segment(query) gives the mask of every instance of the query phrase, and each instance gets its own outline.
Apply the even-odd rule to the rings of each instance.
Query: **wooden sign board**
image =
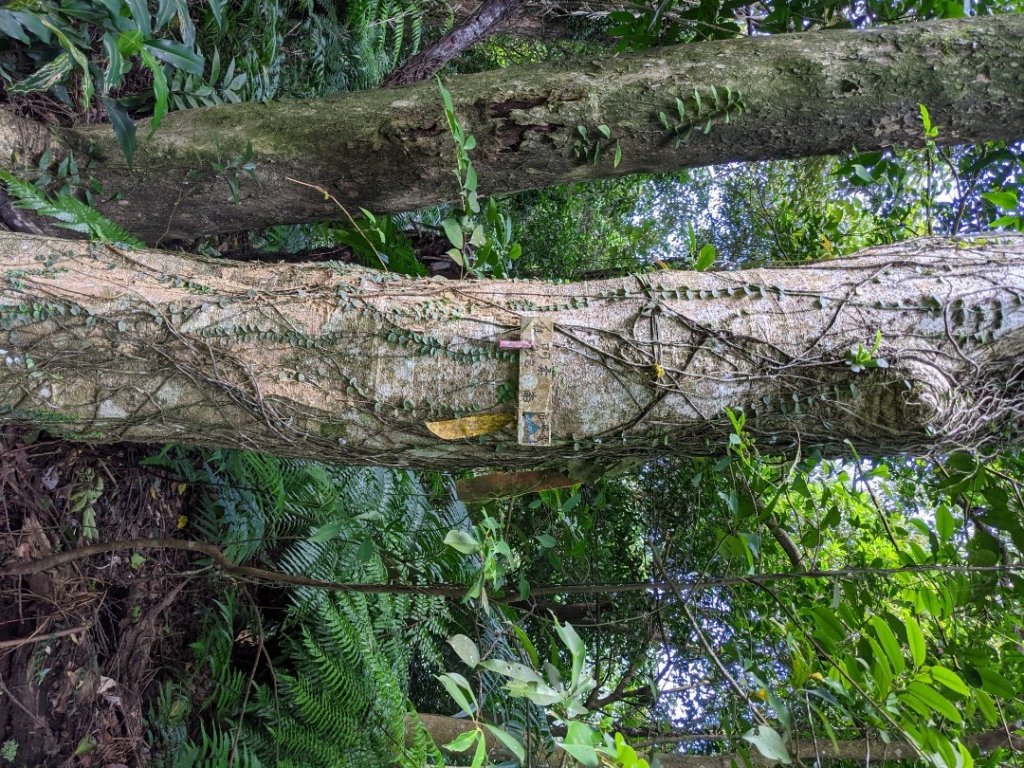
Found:
[[[528,342],[530,346],[520,351],[519,362],[518,443],[522,445],[546,446],[551,444],[551,401],[555,372],[552,365],[553,339],[553,320],[528,316],[521,319],[520,340]]]

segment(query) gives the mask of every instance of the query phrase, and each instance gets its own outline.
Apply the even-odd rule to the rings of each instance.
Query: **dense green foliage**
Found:
[[[286,602],[270,615],[262,615],[252,596],[227,591],[217,610],[205,616],[203,632],[193,646],[199,677],[166,682],[154,711],[154,727],[170,765],[215,764],[226,743],[251,754],[251,765],[323,766],[328,765],[378,766],[392,761],[419,766],[434,750],[427,738],[405,747],[408,671],[412,663],[440,670],[437,642],[450,619],[444,601],[426,596],[333,594],[305,587],[288,590]],[[391,574],[406,583],[458,579],[462,566],[442,543],[443,533],[466,517],[465,509],[454,501],[442,480],[429,492],[413,474],[380,469],[349,469],[238,452],[217,453],[196,458],[171,448],[148,463],[172,470],[199,489],[195,515],[186,525],[200,537],[220,542],[230,559],[329,581],[385,582]],[[189,688],[198,684],[207,690],[199,734],[188,727]],[[237,657],[241,637],[253,658],[243,665]]]

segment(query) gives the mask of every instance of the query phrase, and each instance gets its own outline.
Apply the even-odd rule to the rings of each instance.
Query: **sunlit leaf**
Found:
[[[477,645],[468,636],[461,634],[457,634],[448,638],[448,642],[463,662],[471,668],[475,668],[480,662],[480,654]]]
[[[781,736],[775,729],[765,725],[760,725],[743,735],[743,739],[751,743],[766,758],[787,765],[791,764],[792,760]]]

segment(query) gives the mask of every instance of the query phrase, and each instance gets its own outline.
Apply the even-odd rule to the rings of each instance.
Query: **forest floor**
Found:
[[[144,718],[156,690],[155,680],[170,669],[186,669],[191,659],[188,646],[196,632],[196,610],[211,599],[203,590],[208,580],[189,576],[194,567],[185,551],[108,551],[28,574],[10,575],[11,566],[103,542],[149,537],[173,537],[184,522],[188,497],[183,483],[140,466],[139,460],[153,453],[153,447],[87,446],[54,439],[39,431],[5,428],[0,431],[0,595],[0,745],[17,744],[13,765],[100,768],[147,765]]]

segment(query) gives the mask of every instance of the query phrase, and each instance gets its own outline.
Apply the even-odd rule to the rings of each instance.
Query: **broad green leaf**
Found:
[[[978,460],[972,453],[965,451],[954,451],[947,459],[946,466],[956,472],[967,475],[974,474],[978,469]]]
[[[910,693],[906,692],[899,694],[898,698],[905,707],[911,710],[921,717],[925,723],[933,716],[933,710],[925,701]]]
[[[37,13],[32,11],[13,11],[12,14],[16,19],[25,29],[39,40],[45,44],[50,44],[52,38],[52,34]]]
[[[535,646],[528,636],[525,631],[520,628],[517,624],[513,623],[510,626],[522,645],[528,656],[531,662],[535,667],[538,666],[539,656]]]
[[[575,686],[579,681],[585,657],[585,646],[582,640],[576,632],[572,625],[567,622],[561,625],[556,621],[555,626],[556,631],[570,652],[572,657],[573,667],[571,685]]]
[[[915,669],[920,667],[924,663],[926,656],[926,646],[924,637],[919,624],[913,616],[908,616],[905,623],[908,645],[910,649],[914,667]]]
[[[975,690],[974,695],[978,708],[988,725],[994,725],[998,723],[1000,719],[993,701],[987,692],[983,690]]]
[[[961,678],[954,671],[942,666],[931,666],[930,672],[933,679],[947,688],[955,692],[965,696],[970,696],[970,690]]]
[[[872,650],[873,658],[871,667],[873,676],[879,696],[882,700],[886,697],[891,688],[892,680],[892,671],[886,654],[874,639],[867,637],[868,642]]]
[[[698,255],[693,268],[698,271],[705,271],[713,265],[716,258],[716,249],[714,245],[709,243],[702,247]]]
[[[128,58],[136,55],[140,52],[145,41],[142,35],[136,30],[128,30],[120,33],[117,38],[117,47],[123,57]]]
[[[544,681],[540,674],[531,668],[521,663],[497,659],[487,659],[478,663],[480,667],[505,677],[523,682],[544,684]]]
[[[322,543],[335,538],[345,525],[344,521],[336,520],[324,524],[315,530],[313,534],[309,537],[309,541],[313,543]]]
[[[962,766],[958,765],[957,754],[948,738],[942,733],[931,728],[929,734],[933,749],[939,754],[946,768],[962,768]]]
[[[853,168],[855,174],[859,179],[868,184],[873,184],[875,180],[871,173],[866,169],[864,165],[854,163]]]
[[[151,53],[156,57],[176,68],[201,77],[204,71],[204,61],[202,55],[194,50],[175,41],[166,39],[147,40],[142,46]]]
[[[144,49],[141,53],[141,59],[143,63],[152,72],[154,99],[154,110],[150,124],[150,138],[156,132],[168,110],[168,83],[162,66],[149,51]]]
[[[10,38],[15,39],[26,45],[31,43],[21,23],[13,11],[4,9],[0,9],[0,33]]]
[[[487,761],[487,756],[486,743],[485,739],[482,738],[477,741],[477,746],[475,751],[473,760],[471,764],[471,768],[482,768]]]
[[[46,91],[64,81],[73,69],[73,63],[67,53],[61,53],[52,60],[38,69],[32,74],[11,86],[10,91],[14,93],[29,93],[39,91]]]
[[[219,29],[223,27],[223,19],[224,11],[229,1],[230,0],[209,0],[211,12],[216,24]]]
[[[150,37],[152,33],[152,21],[148,6],[147,0],[125,0],[127,6],[129,10],[136,29],[146,38]]]
[[[465,151],[470,151],[476,147],[476,140],[474,135],[469,135],[464,138],[462,145],[462,149]]]
[[[355,553],[356,560],[361,563],[368,563],[373,557],[376,551],[376,546],[372,537],[366,535],[361,542]]]
[[[441,747],[445,750],[455,752],[462,752],[467,750],[475,744],[480,735],[479,731],[474,729],[461,733],[454,739]]]
[[[475,697],[472,692],[472,689],[468,682],[461,674],[451,672],[436,676],[455,701],[467,714],[471,714],[476,710],[475,703]]]
[[[921,120],[924,130],[926,136],[932,136],[933,126],[930,117],[929,111],[925,105],[918,103]]]
[[[453,103],[451,95],[442,82],[439,76],[435,76],[446,112],[453,113],[454,109]]]
[[[448,638],[447,641],[452,647],[463,662],[471,668],[475,668],[480,661],[480,654],[476,643],[467,636],[462,634],[457,634]]]
[[[510,680],[504,687],[511,697],[525,698],[540,706],[549,706],[560,702],[565,698],[564,694],[545,684],[530,683],[519,680]]]
[[[442,227],[448,239],[455,248],[461,250],[464,246],[464,235],[462,227],[456,219],[452,218],[448,218],[442,221]]]
[[[593,746],[597,745],[600,740],[600,734],[584,722],[575,721],[568,724],[564,741],[573,744],[581,744]]]
[[[981,667],[976,670],[981,679],[983,689],[988,692],[1002,698],[1011,699],[1015,698],[1018,692],[1010,682],[998,672],[990,668],[985,667]]]
[[[1006,226],[1013,226],[1024,231],[1024,218],[1017,216],[1012,216],[1008,215],[999,217],[990,222],[990,227],[996,228]]]
[[[955,529],[955,521],[948,507],[944,504],[940,504],[936,510],[936,530],[939,537],[942,542],[948,542],[951,538]]]
[[[960,760],[961,761],[958,768],[973,768],[974,764],[972,755],[969,748],[967,746],[962,740],[957,739],[956,745]]]
[[[958,723],[962,722],[962,718],[956,707],[932,687],[916,680],[908,683],[906,695],[911,695],[916,697],[926,704],[931,710],[941,715],[952,722]]]
[[[92,81],[92,75],[89,71],[89,59],[61,29],[49,21],[50,15],[43,18],[43,23],[69,55],[82,72],[82,105],[88,111],[94,88]]]
[[[110,90],[119,86],[122,82],[125,69],[125,64],[115,37],[111,32],[107,30],[102,39],[102,44],[107,63],[104,73],[102,88],[102,92],[105,96]]]
[[[504,730],[496,726],[484,723],[484,727],[496,738],[522,763],[526,762],[525,750],[521,743],[511,734]]]
[[[116,100],[106,96],[100,96],[106,110],[127,162],[130,166],[137,145],[136,134],[136,125],[123,106]]]
[[[760,725],[743,735],[743,739],[751,743],[766,758],[780,762],[786,765],[792,764],[792,760],[782,738],[775,729],[765,725]]]
[[[591,746],[578,744],[570,744],[562,742],[557,745],[569,754],[577,761],[590,768],[598,767],[598,755],[595,749]]]
[[[846,633],[842,624],[834,612],[826,606],[815,606],[811,611],[815,624],[819,631],[835,642],[840,642],[845,639]]]
[[[904,673],[906,666],[902,650],[895,636],[887,622],[877,616],[873,616],[869,621],[894,671],[897,675]]]
[[[1012,191],[992,191],[983,193],[982,197],[990,202],[997,207],[1004,210],[1013,211],[1017,209],[1018,200],[1016,192]]]
[[[449,546],[464,554],[473,554],[480,551],[480,544],[474,535],[468,532],[459,530],[450,530],[444,539],[444,543]]]
[[[153,20],[153,25],[154,29],[159,30],[163,28],[171,19],[175,15],[177,8],[177,0],[159,0],[157,11]]]

